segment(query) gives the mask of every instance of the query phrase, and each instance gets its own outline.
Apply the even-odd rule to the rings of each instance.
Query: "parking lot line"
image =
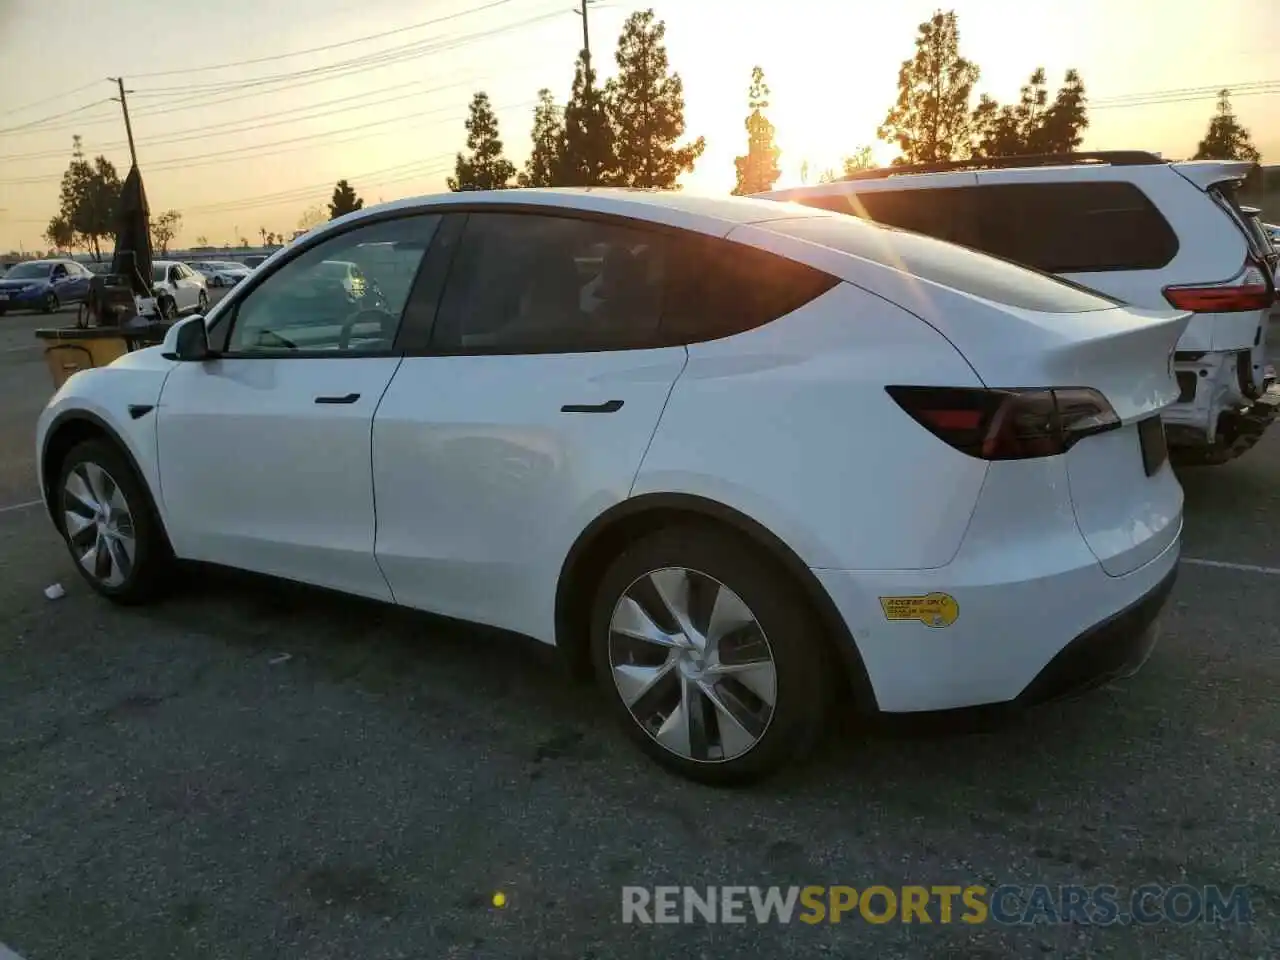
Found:
[[[1246,572],[1280,576],[1280,568],[1249,564],[1227,562],[1196,558],[1184,557],[1180,561],[1186,564]]]
[[[29,501],[5,506],[0,506],[0,514],[26,509],[34,506],[41,505],[43,501],[38,499]],[[0,960],[4,960],[3,954],[0,954]]]

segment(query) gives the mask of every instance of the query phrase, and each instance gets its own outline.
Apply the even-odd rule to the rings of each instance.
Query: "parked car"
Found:
[[[780,190],[764,195],[867,217],[889,225],[925,233],[1026,264],[1088,286],[1142,308],[1183,308],[1194,314],[1174,361],[1182,395],[1165,414],[1169,442],[1181,462],[1219,464],[1236,458],[1255,445],[1280,411],[1280,391],[1270,388],[1266,353],[1267,319],[1275,299],[1280,255],[1254,228],[1235,198],[1236,189],[1255,165],[1236,161],[1167,162],[1150,153],[1105,152],[1062,156],[1011,158],[938,165],[909,165],[862,172],[835,183]]]
[[[82,302],[87,296],[92,274],[80,264],[68,259],[49,259],[22,262],[14,265],[0,279],[0,316],[10,309],[28,309],[51,313],[57,311],[61,305]]]
[[[208,286],[217,287],[233,286],[251,274],[251,269],[243,264],[226,261],[196,261],[186,264],[205,278]]]
[[[155,595],[175,557],[243,568],[519,632],[559,647],[574,667],[594,672],[619,722],[655,760],[691,778],[717,783],[750,780],[807,751],[837,696],[868,712],[917,712],[995,703],[1021,707],[1139,667],[1155,642],[1153,626],[1177,570],[1183,494],[1167,460],[1160,414],[1179,395],[1171,358],[1190,313],[1143,310],[949,243],[802,206],[670,192],[507,190],[420,198],[370,208],[321,229],[229,292],[208,316],[176,323],[162,345],[73,376],[39,416],[36,453],[42,493],[80,573],[104,597],[134,603]],[[329,261],[373,263],[372,247],[413,284],[391,287],[381,310],[352,304],[339,285],[313,286],[316,265]]]
[[[266,261],[270,257],[267,255],[250,255],[243,258],[243,264],[251,270],[257,267]]]
[[[159,260],[153,262],[153,288],[161,315],[167,319],[172,319],[181,314],[193,311],[203,314],[208,308],[209,302],[206,279],[185,264],[174,261]]]

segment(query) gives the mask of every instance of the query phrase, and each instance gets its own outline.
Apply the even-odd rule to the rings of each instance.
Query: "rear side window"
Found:
[[[855,200],[864,208],[867,217],[881,223],[973,247],[981,247],[973,188],[941,188],[931,189],[887,191],[872,191],[860,194]]]
[[[831,289],[839,280],[821,271],[761,250],[728,240],[692,236],[672,241],[676,248],[662,324],[662,341],[670,343],[695,343],[727,337],[760,327],[796,310]]]
[[[1052,273],[1081,273],[1105,271],[1160,269],[1169,263],[1179,250],[1175,232],[1152,202],[1137,187],[1127,182],[1087,182],[996,184],[975,187],[981,236],[980,249]]]
[[[883,228],[853,217],[816,217],[768,223],[770,230],[823,245],[977,297],[1018,308],[1052,313],[1079,313],[1112,309],[1117,305],[1114,300],[1040,272],[921,234]]]

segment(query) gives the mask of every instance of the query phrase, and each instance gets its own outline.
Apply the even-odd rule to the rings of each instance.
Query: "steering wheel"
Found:
[[[376,322],[379,326],[379,337],[388,340],[393,339],[397,321],[396,317],[386,310],[377,308],[366,308],[358,311],[344,322],[340,332],[338,346],[340,350],[348,349],[350,340],[356,326],[362,322]]]

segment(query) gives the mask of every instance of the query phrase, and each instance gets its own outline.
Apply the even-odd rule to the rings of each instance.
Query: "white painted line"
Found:
[[[43,504],[43,501],[38,499],[21,503],[5,506],[0,506],[0,514],[16,511]],[[0,953],[0,960],[5,960],[3,953]]]
[[[40,345],[29,345],[31,346],[12,347],[4,348],[0,353],[12,353],[32,351],[43,349]],[[3,955],[0,953],[0,960],[3,960]]]
[[[7,948],[4,944],[0,943],[0,960],[24,960],[18,954]]]
[[[1187,564],[1267,575],[1280,576],[1280,568],[1257,565],[1227,562],[1196,558],[1182,557],[1181,562]]]

